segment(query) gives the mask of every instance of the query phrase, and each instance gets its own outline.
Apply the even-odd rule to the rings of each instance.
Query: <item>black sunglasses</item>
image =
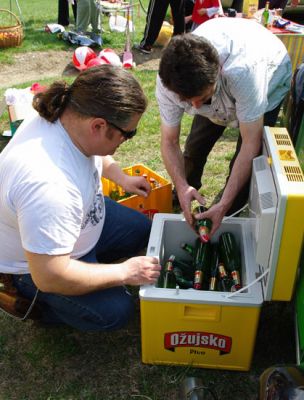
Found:
[[[118,129],[124,138],[128,140],[134,137],[137,131],[137,128],[136,128],[133,130],[128,131],[124,130],[118,126],[113,123],[108,121],[108,123],[114,127],[114,128]]]

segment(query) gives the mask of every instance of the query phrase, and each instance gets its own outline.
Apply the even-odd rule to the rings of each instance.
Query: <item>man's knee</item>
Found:
[[[122,298],[118,298],[113,301],[109,310],[105,310],[101,311],[99,315],[92,315],[90,318],[89,316],[90,322],[88,321],[90,325],[87,330],[106,331],[111,331],[118,330],[125,327],[128,323],[134,316],[134,305],[133,300],[131,296],[127,295]]]

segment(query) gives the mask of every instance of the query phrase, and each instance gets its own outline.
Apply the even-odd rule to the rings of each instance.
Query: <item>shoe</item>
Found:
[[[144,45],[144,46],[140,44],[136,44],[138,45],[134,45],[134,48],[142,53],[147,54],[151,54],[152,50],[152,47],[150,46]]]

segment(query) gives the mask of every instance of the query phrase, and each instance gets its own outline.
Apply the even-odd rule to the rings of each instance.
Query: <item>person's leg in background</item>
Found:
[[[90,0],[78,0],[77,7],[76,29],[77,32],[83,32],[87,31],[88,26],[90,22]]]
[[[191,19],[193,11],[194,5],[194,0],[185,0],[185,21],[186,25],[185,26],[185,30],[186,32],[190,32],[191,31],[192,23],[192,19]]]
[[[69,25],[70,21],[69,20],[69,5],[68,0],[58,0],[58,24],[59,24],[65,27]]]
[[[146,24],[143,38],[141,41],[138,49],[144,52],[149,53],[151,52],[151,49],[158,36],[162,26],[162,24],[165,18],[169,3],[169,0],[150,0],[147,13],[146,20]]]
[[[115,287],[80,296],[67,296],[38,292],[37,303],[42,305],[43,315],[42,322],[50,324],[66,324],[83,331],[103,331],[119,329],[126,325],[134,313],[134,304],[133,299],[125,287]],[[147,246],[151,227],[151,223],[146,216],[134,210],[120,205],[109,198],[105,198],[106,216],[103,230],[100,238],[95,248],[88,254],[81,259],[85,262],[97,262],[96,258],[101,262],[109,263],[123,257],[132,257]],[[14,276],[15,286],[22,295],[30,299],[35,298],[36,288],[29,274]]]
[[[185,32],[185,0],[170,0],[170,4],[172,15],[174,26],[174,30],[173,35],[176,35],[181,34]]]
[[[184,164],[186,177],[188,184],[199,190],[201,187],[202,176],[205,164],[206,164],[208,156],[216,142],[223,133],[226,127],[212,123],[208,118],[198,115],[194,116],[190,132],[186,140],[185,147],[183,155],[184,159]]]
[[[72,5],[73,17],[74,15],[75,24],[76,26],[77,14],[77,0],[74,0],[74,3]]]
[[[96,3],[95,0],[90,0],[90,22],[92,27],[92,31],[96,33],[98,33],[99,12],[99,8],[98,8]]]

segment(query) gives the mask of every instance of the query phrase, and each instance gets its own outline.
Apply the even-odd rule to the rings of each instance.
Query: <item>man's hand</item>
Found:
[[[201,16],[205,15],[207,13],[207,9],[205,8],[201,8],[197,10],[198,14]]]
[[[111,156],[102,156],[103,168],[103,175],[104,177],[113,181],[120,186],[126,191],[136,194],[140,196],[147,197],[151,191],[151,187],[150,185],[143,176],[131,176],[124,173]]]
[[[122,183],[122,187],[123,187],[125,191],[130,192],[136,194],[140,196],[146,197],[150,194],[151,190],[151,187],[149,183],[143,176],[135,176],[125,175],[125,176]]]
[[[138,257],[134,257],[127,260],[121,264],[122,272],[125,275],[124,284],[131,285],[154,284],[156,283],[160,275],[161,266],[157,258],[153,257],[145,256],[140,256]]]
[[[182,189],[177,190],[178,198],[186,220],[192,227],[195,221],[191,212],[191,204],[193,200],[197,200],[200,204],[204,205],[205,204],[205,200],[203,196],[201,196],[197,190],[191,186],[186,187],[188,188]]]
[[[207,218],[211,220],[212,222],[212,228],[210,232],[210,237],[213,235],[220,226],[223,218],[225,216],[226,210],[223,205],[219,202],[203,213],[199,213],[194,216],[195,220],[203,219]]]

